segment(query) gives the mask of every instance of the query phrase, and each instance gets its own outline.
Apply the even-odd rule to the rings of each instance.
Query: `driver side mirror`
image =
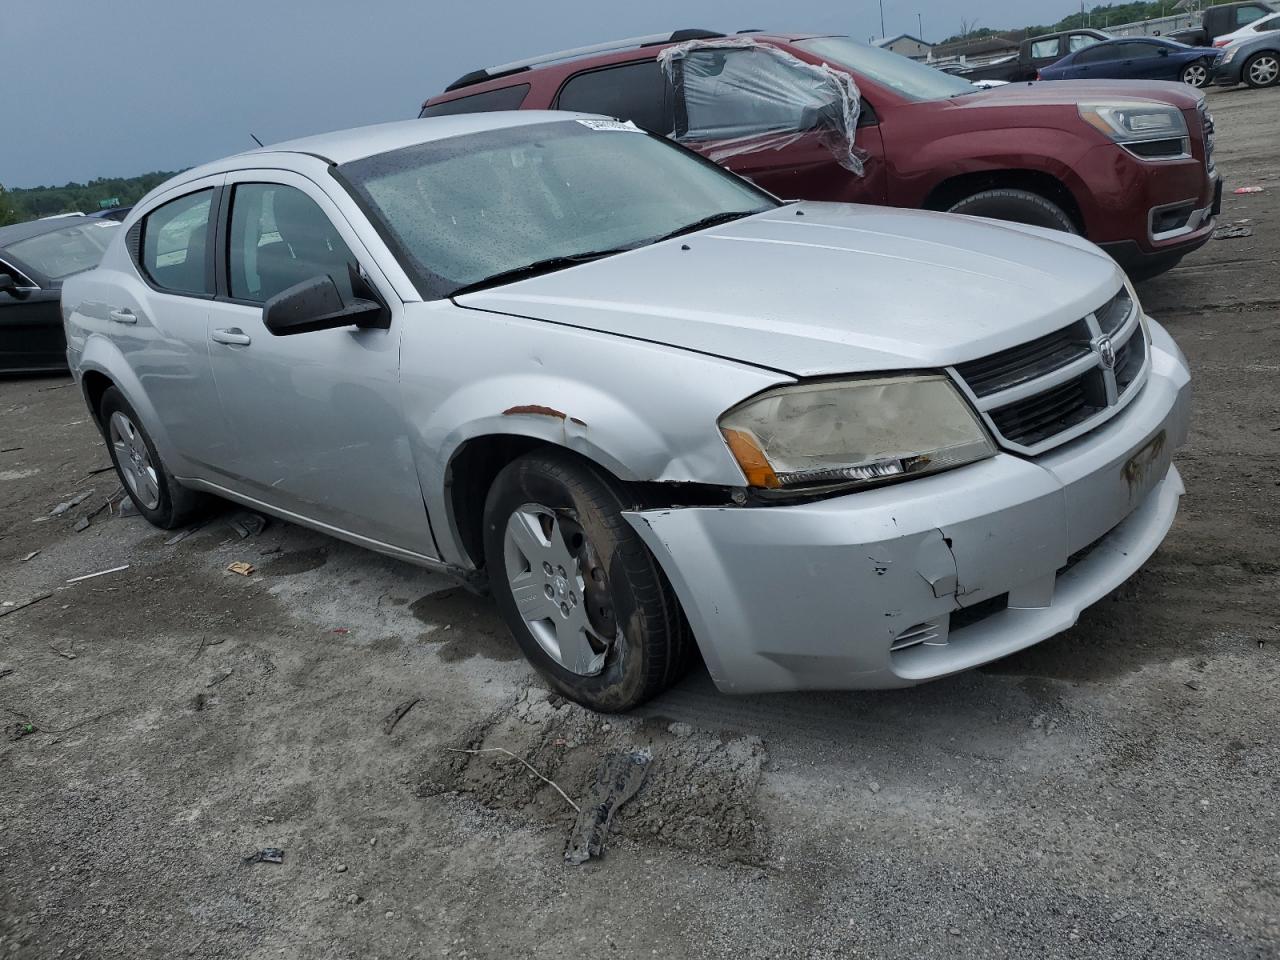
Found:
[[[263,324],[273,335],[282,336],[350,326],[387,329],[391,323],[387,308],[377,301],[356,297],[345,301],[332,277],[321,275],[287,288],[266,301],[263,307]]]
[[[17,282],[13,276],[7,273],[0,273],[0,291],[17,300],[25,300],[29,294],[29,289],[24,287],[19,286]]]

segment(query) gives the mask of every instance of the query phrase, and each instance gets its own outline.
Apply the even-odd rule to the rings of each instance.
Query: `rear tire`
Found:
[[[103,394],[99,409],[100,421],[107,438],[108,449],[122,486],[132,499],[140,514],[154,525],[163,529],[172,529],[186,524],[207,506],[207,498],[180,485],[166,467],[136,413],[116,387],[110,387]]]
[[[499,473],[488,494],[484,517],[484,552],[493,598],[522,651],[556,691],[588,708],[604,712],[628,711],[666,689],[686,671],[693,646],[679,602],[653,556],[621,513],[632,505],[618,483],[588,462],[564,451],[540,451],[515,460]]]
[[[1011,188],[1000,188],[979,192],[957,202],[947,212],[1007,221],[1052,229],[1074,234],[1079,232],[1069,214],[1061,207],[1042,196],[1027,190]]]
[[[1241,76],[1245,83],[1252,88],[1261,88],[1273,86],[1280,80],[1280,52],[1267,50],[1257,53],[1244,64]]]
[[[1186,65],[1183,69],[1181,75],[1181,81],[1195,89],[1201,89],[1207,84],[1209,77],[1209,66],[1204,60],[1198,60]]]

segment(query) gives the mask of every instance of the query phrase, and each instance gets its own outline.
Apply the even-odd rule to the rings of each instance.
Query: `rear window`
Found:
[[[422,107],[419,118],[519,109],[530,89],[529,83],[492,90]]]

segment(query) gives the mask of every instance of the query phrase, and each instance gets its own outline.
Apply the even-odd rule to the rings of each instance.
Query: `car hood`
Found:
[[[1195,109],[1203,98],[1203,94],[1194,91],[1182,83],[1169,81],[1105,80],[1050,80],[1052,81],[1011,83],[982,93],[966,96],[955,102],[958,106],[987,107],[1009,106],[1024,107],[1029,105],[1070,107],[1074,110],[1079,102],[1112,99],[1135,100],[1149,100],[1173,105],[1182,110]]]
[[[462,295],[455,300],[461,306],[549,321],[703,352],[801,376],[942,366],[983,356],[1059,329],[1102,305],[1122,284],[1122,272],[1108,256],[1081,238],[1036,228],[975,218],[877,207],[809,202],[789,205],[690,235],[527,280]]]

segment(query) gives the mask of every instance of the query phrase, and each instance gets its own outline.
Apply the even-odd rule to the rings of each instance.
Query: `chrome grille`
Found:
[[[1113,416],[1139,389],[1147,368],[1148,352],[1138,309],[1126,287],[1086,317],[1027,343],[956,365],[953,369],[1002,445],[1022,453],[1037,454],[1073,439]]]

